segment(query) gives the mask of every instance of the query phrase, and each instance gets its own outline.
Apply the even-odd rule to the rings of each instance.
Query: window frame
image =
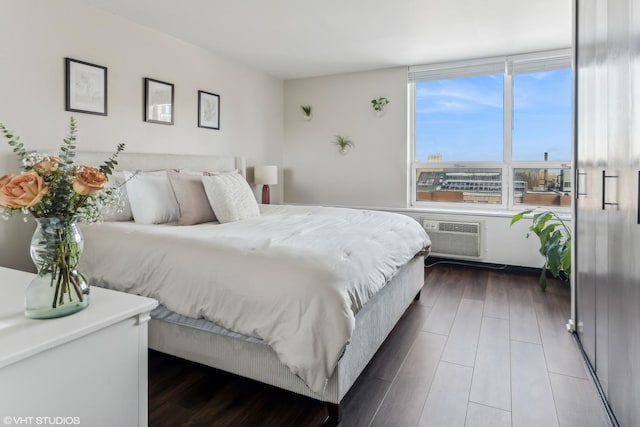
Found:
[[[408,117],[409,152],[410,208],[434,208],[448,210],[519,211],[536,206],[519,203],[514,203],[514,171],[521,168],[560,169],[572,168],[573,159],[546,161],[513,161],[512,155],[513,97],[513,75],[563,69],[573,69],[572,52],[571,48],[505,56],[409,67],[408,74]],[[416,82],[478,76],[496,72],[498,62],[502,64],[503,74],[503,161],[467,161],[439,162],[416,161],[415,121],[416,117]],[[502,195],[500,204],[417,201],[417,170],[426,168],[489,168],[502,170]],[[553,206],[545,206],[545,208],[563,213],[571,213],[571,207]],[[571,194],[574,198],[573,188]]]

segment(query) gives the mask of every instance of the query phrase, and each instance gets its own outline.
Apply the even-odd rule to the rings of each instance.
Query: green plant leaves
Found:
[[[342,149],[349,147],[353,147],[355,146],[354,142],[349,139],[347,138],[349,137],[345,137],[338,135],[336,135],[334,141],[332,141]]]
[[[532,212],[533,210],[534,209],[530,209],[516,214],[512,216],[511,222],[510,225],[512,225],[517,222],[521,220],[524,216]]]
[[[561,265],[562,253],[565,247],[564,243],[559,236],[559,232],[555,232],[550,234],[548,239],[545,245],[543,255],[547,254],[546,255],[547,260],[549,269],[551,273],[554,277],[558,277],[562,267]]]
[[[562,270],[568,275],[566,276],[570,276],[571,272],[571,252],[572,244],[570,240],[569,239],[566,243],[565,247],[563,250],[561,258],[561,262]]]
[[[120,143],[117,147],[116,152],[106,161],[99,167],[99,170],[106,175],[111,175],[113,172],[113,170],[118,163],[116,159],[119,153],[123,151],[125,147],[125,143]]]
[[[12,132],[6,128],[4,124],[0,123],[0,130],[4,135],[13,151],[18,157],[22,165],[23,169],[27,170],[24,163],[27,153],[23,143],[19,141],[19,136],[15,136]]]
[[[539,277],[539,284],[541,288],[543,291],[545,290],[547,285],[546,280],[546,274],[547,272],[546,265],[541,269],[541,273]]]
[[[76,147],[75,142],[77,138],[77,125],[74,117],[70,117],[69,131],[66,138],[64,138],[63,143],[60,149],[61,153],[60,158],[64,172],[68,172],[74,164],[75,151]]]
[[[569,277],[571,273],[571,234],[569,229],[558,215],[551,211],[547,210],[542,210],[533,214],[531,226],[529,228],[530,233],[526,234],[527,239],[532,233],[539,237],[540,245],[539,252],[545,259],[545,263],[542,268],[539,283],[543,291],[546,287],[546,277],[547,269],[555,277],[559,277],[563,272]],[[511,225],[521,220],[524,216],[541,209],[540,208],[526,210],[512,216]]]

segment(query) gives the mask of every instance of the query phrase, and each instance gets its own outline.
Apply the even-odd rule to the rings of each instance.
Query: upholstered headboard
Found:
[[[238,170],[242,175],[246,177],[246,166],[244,157],[204,155],[169,154],[147,153],[130,153],[125,151],[119,154],[117,158],[118,164],[115,170],[127,170],[131,171],[142,170],[175,169],[185,169],[197,171],[225,171]],[[111,156],[112,152],[79,151],[76,155],[76,163],[97,167]]]

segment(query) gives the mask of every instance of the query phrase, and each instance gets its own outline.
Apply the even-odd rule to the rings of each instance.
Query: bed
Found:
[[[142,225],[131,222],[110,222],[84,227],[85,245],[82,267],[91,284],[152,297],[160,301],[149,325],[149,348],[266,383],[326,402],[331,420],[339,421],[341,401],[423,285],[424,258],[430,243],[423,229],[411,218],[388,213],[322,207],[261,205],[259,217],[228,224],[208,223],[185,227],[172,224]],[[237,170],[244,174],[244,160],[233,157],[123,154],[119,161],[118,169],[131,170],[185,169],[211,171]],[[93,164],[104,157],[104,153],[78,153],[79,163]]]

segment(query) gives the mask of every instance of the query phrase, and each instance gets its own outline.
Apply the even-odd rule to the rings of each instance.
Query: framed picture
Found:
[[[160,81],[149,78],[144,78],[144,96],[145,100],[144,107],[144,121],[154,123],[174,125],[174,86],[173,84]]]
[[[202,91],[198,91],[198,127],[220,130],[220,97],[219,95]]]
[[[66,83],[65,88],[65,110],[69,111],[101,115],[107,115],[107,68],[105,67],[69,58],[65,58]]]

